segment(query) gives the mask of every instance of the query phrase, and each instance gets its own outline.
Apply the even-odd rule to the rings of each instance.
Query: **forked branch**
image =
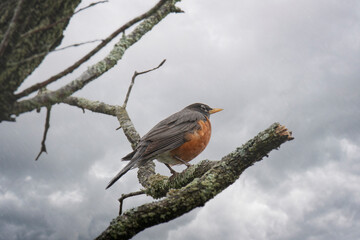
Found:
[[[45,144],[48,131],[50,127],[50,120],[51,106],[47,107],[47,112],[46,116],[44,132],[43,137],[41,144],[41,148],[40,151],[35,160],[37,161],[42,153],[44,152],[47,153],[46,144]]]
[[[165,63],[166,59],[164,59],[158,66],[149,70],[144,71],[140,72],[135,71],[132,77],[132,79],[128,89],[128,92],[127,92],[125,100],[122,107],[125,108],[126,108],[129,97],[133,86],[135,81],[135,78],[140,75],[153,71],[159,68]]]

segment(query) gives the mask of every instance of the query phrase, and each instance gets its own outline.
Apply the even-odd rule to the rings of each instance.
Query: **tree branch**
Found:
[[[131,145],[134,150],[136,146],[140,140],[140,136],[138,132],[136,130],[125,108],[121,107],[122,106],[117,106],[116,109],[116,115],[121,127],[122,128],[124,133]]]
[[[14,104],[11,113],[17,115],[22,113],[31,111],[37,108],[47,105],[51,105],[64,101],[62,100],[71,95],[75,92],[83,88],[87,84],[107,71],[114,66],[120,60],[127,49],[135,43],[173,10],[174,10],[174,4],[179,0],[168,0],[155,12],[148,18],[138,25],[130,34],[125,37],[121,38],[119,42],[114,47],[112,51],[102,60],[90,67],[77,78],[68,84],[55,91],[37,96],[30,99],[21,101]]]
[[[158,174],[150,174],[145,177],[140,182],[145,188],[144,190],[146,194],[154,198],[154,199],[158,199],[166,196],[170,189],[179,189],[183,187],[192,182],[195,178],[199,178],[212,168],[212,167],[220,161],[214,161],[204,160],[199,163],[195,165],[192,165],[180,173],[169,177]]]
[[[94,101],[79,97],[70,96],[63,100],[63,103],[78,107],[84,110],[85,109],[90,110],[90,111],[104,114],[114,116],[116,116],[116,108],[119,106],[116,106],[108,104],[98,101]]]
[[[211,199],[237,180],[243,171],[267,155],[271,150],[279,148],[282,143],[293,139],[290,132],[283,126],[276,122],[267,129],[256,136],[241,147],[224,157],[200,178],[196,178],[190,183],[181,189],[173,189],[168,192],[167,197],[160,201],[149,203],[127,211],[122,215],[113,220],[110,225],[97,239],[129,239],[139,232],[147,228],[176,218],[188,212],[197,207],[202,206]]]
[[[47,106],[47,111],[45,125],[43,137],[43,139],[41,143],[41,147],[40,151],[35,160],[37,161],[42,153],[44,152],[47,153],[45,142],[46,141],[47,133],[49,129],[50,125],[50,118],[51,106],[49,106],[48,108]]]
[[[105,39],[102,42],[86,55],[69,67],[63,71],[53,76],[47,80],[36,84],[15,95],[16,99],[18,99],[28,95],[33,92],[51,83],[72,72],[82,64],[103,48],[107,44],[117,36],[124,31],[138,22],[154,14],[167,0],[162,0],[148,11],[145,13],[135,18],[128,22],[118,29]],[[147,31],[142,34],[143,36]],[[156,22],[153,26],[157,24]],[[122,57],[119,58],[118,60]]]
[[[60,48],[55,49],[51,51],[48,50],[37,54],[35,54],[30,57],[23,59],[20,61],[14,62],[10,62],[6,64],[9,66],[16,66],[20,64],[22,64],[26,62],[31,61],[37,58],[42,57],[50,53],[64,50],[68,48],[75,47],[76,47],[87,44],[97,42],[102,41],[104,40],[98,39],[94,40],[93,40],[77,43],[73,44]],[[28,94],[26,95],[30,94],[30,92],[28,93],[24,92],[24,93],[18,93],[20,94]],[[31,87],[27,88],[30,89]],[[36,85],[35,83],[34,87]]]
[[[22,35],[21,37],[23,38],[35,33],[49,29],[55,26],[60,23],[68,20],[74,16],[76,14],[84,10],[94,6],[98,4],[108,2],[108,0],[103,0],[105,1],[101,1],[89,4],[89,5],[78,10],[72,14],[68,16],[64,17],[60,19],[55,22],[52,23],[45,26],[39,27],[35,29],[30,30],[30,31],[23,34]]]
[[[135,81],[135,78],[139,75],[147,73],[155,70],[159,68],[165,63],[166,59],[164,59],[158,66],[149,70],[143,71],[144,72],[139,72],[135,71],[132,77],[132,79],[128,89],[128,92],[127,92],[125,100],[122,107],[125,108],[126,108],[129,97],[133,86]]]
[[[122,194],[122,195],[118,200],[120,205],[119,208],[119,215],[123,214],[122,213],[122,210],[123,200],[129,197],[137,196],[140,195],[145,194],[145,191],[144,190],[140,190],[140,191],[133,192],[126,194]]]
[[[2,56],[8,44],[12,37],[12,36],[16,29],[17,23],[18,25],[18,20],[24,0],[18,0],[18,2],[16,8],[15,8],[13,16],[10,23],[8,27],[0,44],[0,57]]]
[[[76,47],[91,43],[100,42],[101,40],[101,42],[105,40],[102,39],[94,39],[96,40],[91,40],[77,43],[66,46],[65,47],[57,48],[50,52],[55,52],[64,50],[72,47]]]

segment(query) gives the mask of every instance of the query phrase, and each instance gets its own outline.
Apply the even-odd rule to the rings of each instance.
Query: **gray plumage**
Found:
[[[163,154],[179,147],[189,140],[185,138],[187,133],[192,133],[200,128],[198,121],[201,120],[207,121],[206,120],[210,115],[208,111],[212,109],[205,104],[197,103],[188,106],[182,110],[174,114],[163,120],[156,125],[145,135],[141,139],[134,151],[125,156],[122,160],[130,161],[109,183],[106,188],[106,189],[113,185],[118,179],[131,169],[144,165],[147,161],[155,159],[159,154]]]

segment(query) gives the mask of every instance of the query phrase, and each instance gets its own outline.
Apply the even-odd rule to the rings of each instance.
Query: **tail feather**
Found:
[[[134,160],[132,160],[117,174],[108,184],[106,188],[107,189],[113,185],[117,180],[130,170],[135,165],[137,161],[133,159]]]
[[[134,151],[128,154],[121,159],[125,161],[131,160],[137,151],[138,150],[134,150]]]

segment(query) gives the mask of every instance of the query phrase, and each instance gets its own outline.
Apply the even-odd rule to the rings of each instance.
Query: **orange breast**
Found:
[[[207,121],[200,120],[198,123],[200,124],[200,129],[196,131],[193,133],[189,133],[185,138],[190,140],[188,141],[181,146],[171,151],[170,153],[180,158],[185,161],[189,162],[202,152],[206,147],[209,142],[211,135],[211,125],[209,119],[205,120]],[[180,161],[179,164],[181,164]]]

